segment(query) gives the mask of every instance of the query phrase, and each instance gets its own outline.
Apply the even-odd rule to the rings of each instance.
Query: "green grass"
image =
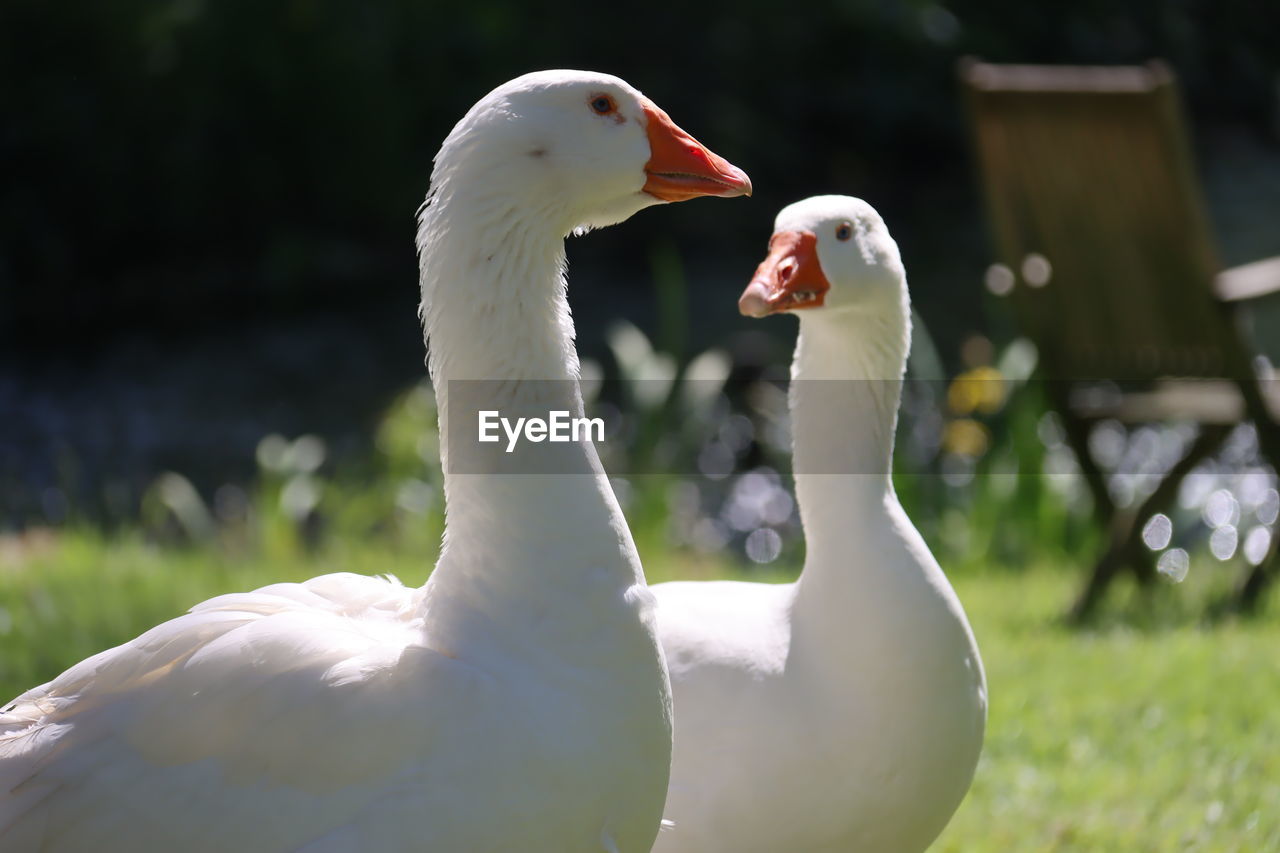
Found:
[[[1067,630],[1057,621],[1077,577],[1042,573],[959,578],[955,583],[968,611],[986,663],[991,697],[987,741],[971,793],[935,848],[941,851],[1280,851],[1280,626],[1275,617],[1203,627],[1169,602],[1146,603],[1107,626],[1087,631]],[[1181,588],[1164,588],[1157,597],[1168,599],[1183,593]]]
[[[956,580],[987,662],[991,701],[987,743],[972,792],[935,849],[942,851],[1280,851],[1280,620],[1274,616],[1206,627],[1197,621],[1205,591],[1193,586],[1161,589],[1154,603],[1125,603],[1124,590],[1097,629],[1070,631],[1058,619],[1077,578],[1064,572],[965,574]],[[94,652],[125,639],[213,594],[332,571],[394,572],[408,583],[421,583],[431,558],[420,545],[343,544],[336,538],[311,555],[299,545],[251,550],[222,545],[183,549],[157,547],[132,534],[108,540],[95,533],[72,532],[7,540],[0,550],[0,693],[10,697]],[[737,570],[714,561],[674,560],[672,575],[708,576]],[[1182,595],[1197,599],[1180,606]]]

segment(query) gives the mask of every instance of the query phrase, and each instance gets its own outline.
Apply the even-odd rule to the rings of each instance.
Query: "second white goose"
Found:
[[[803,572],[796,583],[678,582],[657,585],[659,636],[668,657],[676,709],[673,765],[665,815],[675,826],[659,835],[656,852],[843,851],[919,853],[939,835],[968,789],[982,745],[987,691],[978,650],[959,600],[895,495],[890,476],[894,429],[910,337],[908,291],[898,248],[874,208],[857,198],[824,195],[791,205],[778,214],[768,256],[740,299],[740,310],[751,317],[793,311],[801,319],[790,388],[796,493],[807,542]]]

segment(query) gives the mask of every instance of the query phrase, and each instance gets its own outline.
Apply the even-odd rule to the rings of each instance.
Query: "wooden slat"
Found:
[[[1037,340],[1050,376],[1062,379],[1088,377],[1152,379],[1170,375],[1213,377],[1241,362],[1234,330],[1216,303],[1209,285],[1218,267],[1190,157],[1172,74],[1162,64],[1123,68],[969,65],[962,67],[991,221],[1002,261],[1014,271],[1018,281],[1012,296],[1021,324]],[[1033,288],[1019,273],[1028,255],[1047,257],[1053,272],[1048,285]]]
[[[1071,397],[1071,406],[1076,415],[1093,420],[1110,418],[1126,423],[1146,423],[1181,420],[1212,424],[1236,424],[1246,415],[1244,401],[1237,384],[1226,380],[1169,381],[1165,380],[1151,390],[1116,393],[1104,389],[1084,387],[1076,388]]]
[[[971,88],[988,91],[1065,92],[1077,93],[1084,92],[1146,92],[1172,81],[1172,74],[1165,63],[1154,61],[1144,66],[1055,66],[1007,64],[997,65],[969,60],[961,64],[961,76]]]
[[[1120,392],[1112,388],[1082,385],[1073,389],[1070,399],[1072,411],[1080,417],[1092,420],[1111,418],[1130,424],[1180,420],[1204,424],[1231,425],[1246,419],[1247,413],[1244,398],[1236,382],[1228,380],[1162,380],[1149,390]],[[1280,383],[1272,381],[1257,384],[1264,404],[1273,420],[1280,424]]]
[[[1214,290],[1219,299],[1228,302],[1234,302],[1254,299],[1280,292],[1280,256],[1226,269],[1218,274],[1214,281]]]

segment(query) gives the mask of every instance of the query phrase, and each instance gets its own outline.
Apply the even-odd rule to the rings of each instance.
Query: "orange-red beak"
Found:
[[[775,233],[771,239],[768,256],[759,266],[739,301],[739,310],[744,316],[759,317],[787,310],[822,306],[830,284],[822,270],[817,254],[817,237],[811,231],[784,231]]]
[[[645,168],[647,179],[643,188],[648,194],[667,202],[682,201],[701,196],[731,197],[751,194],[751,183],[746,173],[711,151],[675,124],[668,115],[651,101],[645,100],[644,105],[651,156]]]

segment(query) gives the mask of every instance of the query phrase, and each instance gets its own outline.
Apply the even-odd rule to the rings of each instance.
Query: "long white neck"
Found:
[[[909,312],[905,300],[888,311],[869,316],[817,311],[803,318],[793,361],[790,399],[797,498],[806,536],[806,571],[848,559],[851,535],[885,513],[886,501],[895,501],[891,477],[891,460],[901,386],[910,337]]]
[[[464,394],[471,409],[480,395],[483,406],[505,412],[566,409],[579,417],[582,408],[572,322],[565,293],[564,232],[546,211],[520,210],[508,201],[452,194],[447,183],[423,212],[418,236],[423,294],[422,316],[429,343],[429,365],[438,401],[447,521],[442,554],[426,590],[434,632],[458,643],[469,641],[464,635],[483,623],[487,641],[521,643],[531,630],[555,630],[577,606],[589,613],[590,594],[612,595],[644,580],[630,534],[592,444],[586,440],[556,447],[555,474],[469,473],[452,451],[476,436],[457,433],[477,427],[450,421],[450,398]]]

